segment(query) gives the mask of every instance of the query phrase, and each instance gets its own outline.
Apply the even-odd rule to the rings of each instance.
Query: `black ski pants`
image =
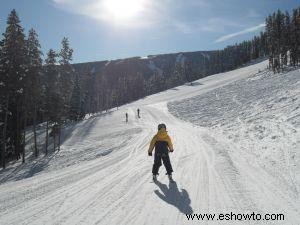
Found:
[[[156,149],[154,157],[154,162],[152,170],[152,172],[154,175],[158,175],[158,172],[159,168],[162,164],[161,160],[163,163],[166,169],[167,173],[167,174],[171,175],[173,171],[170,160],[169,156],[168,151],[157,151]]]

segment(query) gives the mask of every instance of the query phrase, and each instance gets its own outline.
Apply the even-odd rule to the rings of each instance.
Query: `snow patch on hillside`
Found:
[[[111,62],[111,60],[110,60],[106,62],[105,65],[106,66],[108,66]]]
[[[187,58],[185,57],[183,53],[179,53],[181,54],[178,54],[176,58],[176,63],[175,61],[176,65],[180,65],[181,68],[183,68],[185,64]]]
[[[151,60],[150,59],[148,66],[153,72],[157,72],[160,76],[161,75],[163,74],[163,70],[162,70],[156,66],[154,62]]]
[[[210,55],[205,53],[201,52],[201,54],[203,57],[208,59],[209,60],[210,59]]]

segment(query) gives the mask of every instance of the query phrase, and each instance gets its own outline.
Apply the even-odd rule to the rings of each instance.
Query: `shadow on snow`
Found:
[[[172,183],[169,183],[169,187],[165,184],[163,184],[158,181],[154,183],[160,188],[160,192],[158,189],[154,191],[156,195],[167,203],[176,207],[181,212],[185,214],[192,214],[193,210],[190,205],[191,203],[188,192],[184,189],[181,189],[181,191],[178,190],[178,187],[176,182]]]

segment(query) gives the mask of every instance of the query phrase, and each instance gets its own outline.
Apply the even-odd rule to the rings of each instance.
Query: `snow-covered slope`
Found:
[[[299,146],[299,96],[299,70],[285,74],[273,75],[265,71],[267,61],[226,73],[207,77],[196,82],[150,96],[104,115],[95,116],[65,129],[65,140],[60,152],[30,164],[25,165],[23,169],[8,170],[0,173],[2,183],[0,187],[0,224],[7,224],[136,224],[295,224],[300,224],[299,177],[300,171]],[[169,184],[162,167],[157,185],[151,181],[151,170],[153,158],[147,156],[147,148],[150,140],[156,131],[156,125],[161,122],[166,123],[176,151],[170,155],[174,171],[175,184]],[[267,213],[285,214],[285,221],[195,221],[188,220],[185,214],[216,213],[254,213],[263,215]],[[136,112],[137,108],[141,108],[141,118],[137,119]],[[129,113],[129,123],[125,124],[125,112]],[[39,169],[32,171],[32,165]]]

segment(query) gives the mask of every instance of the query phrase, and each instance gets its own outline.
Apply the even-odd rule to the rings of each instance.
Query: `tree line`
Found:
[[[266,18],[266,30],[265,32],[267,40],[267,44],[269,59],[269,65],[271,69],[275,72],[279,72],[285,66],[290,65],[295,66],[299,64],[300,58],[300,7],[293,10],[292,15],[290,15],[288,11],[284,12],[284,13],[279,10]]]
[[[50,133],[54,140],[53,142],[54,150],[60,148],[60,136],[61,124],[65,119],[74,117],[73,112],[76,103],[71,102],[72,97],[75,93],[74,88],[74,81],[76,84],[75,74],[71,64],[73,50],[70,48],[68,39],[64,37],[61,43],[61,49],[58,53],[50,49],[43,63],[41,47],[35,29],[30,29],[27,37],[24,33],[24,29],[20,24],[20,20],[15,10],[12,10],[7,20],[7,26],[0,44],[0,132],[0,142],[1,156],[0,156],[2,167],[5,168],[6,161],[14,158],[18,159],[22,158],[22,162],[25,162],[25,137],[26,127],[31,126],[34,138],[34,154],[37,158],[39,154],[39,148],[37,144],[37,124],[44,122],[46,123],[45,150],[45,154],[48,154],[49,137]],[[51,132],[48,131],[51,127]]]

